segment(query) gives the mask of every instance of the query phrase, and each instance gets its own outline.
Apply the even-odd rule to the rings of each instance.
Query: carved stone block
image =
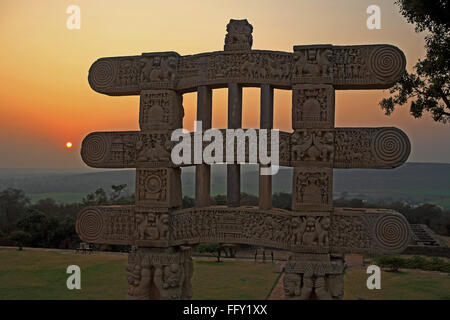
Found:
[[[306,46],[294,46],[294,56],[293,75],[292,79],[293,83],[333,83],[333,45],[308,45]]]
[[[291,166],[325,166],[330,167],[333,165],[334,157],[334,130],[303,129],[301,130],[295,130],[291,137]]]
[[[294,254],[289,257],[285,267],[285,275],[283,283],[285,292],[285,299],[292,300],[297,300],[318,299],[323,300],[342,299],[344,292],[344,277],[345,263],[343,257],[335,256],[331,256],[327,254]]]
[[[150,130],[168,130],[182,127],[182,121],[184,114],[182,103],[182,96],[176,92],[171,90],[142,90],[140,97],[140,109],[139,122],[141,130],[145,131]]]
[[[227,26],[227,34],[225,38],[225,42],[224,49],[225,51],[240,50],[251,50],[252,45],[253,41],[252,33],[253,29],[252,25],[246,19],[240,20],[231,19]]]
[[[297,85],[293,86],[292,103],[292,124],[294,129],[315,128],[334,128],[334,106],[335,102],[334,93],[334,88],[330,85],[313,85]]]
[[[136,171],[136,204],[139,206],[148,206],[162,208],[172,208],[181,206],[181,170],[178,168],[138,168]]]
[[[136,207],[134,219],[135,223],[135,245],[141,247],[168,247],[169,231],[169,213],[168,209],[162,209],[146,207],[140,207]]]
[[[171,300],[190,299],[192,295],[191,279],[193,274],[193,263],[190,249],[175,250],[173,249],[140,249],[129,254],[128,260],[128,264],[126,268],[129,286],[127,298],[130,300],[155,300],[159,299],[166,300]]]
[[[294,167],[293,184],[292,211],[328,211],[332,209],[332,195],[333,173],[332,168],[306,167]]]

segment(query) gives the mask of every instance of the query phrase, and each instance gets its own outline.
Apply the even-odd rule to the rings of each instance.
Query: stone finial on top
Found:
[[[224,49],[225,51],[242,50],[251,50],[253,39],[252,35],[253,27],[246,19],[239,20],[231,19],[227,26],[227,34],[225,38],[225,42]]]

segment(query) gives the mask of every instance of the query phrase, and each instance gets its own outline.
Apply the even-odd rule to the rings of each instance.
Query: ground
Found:
[[[77,254],[71,251],[36,249],[27,249],[20,251],[13,249],[0,249],[0,299],[124,299],[127,288],[124,270],[128,259],[125,254],[111,253]],[[196,258],[193,277],[194,299],[266,299],[270,294],[270,299],[281,299],[283,294],[282,284],[279,280],[279,274],[274,272],[274,265],[270,262],[263,263],[250,260],[236,260],[217,263],[213,259]],[[367,275],[364,268],[353,266],[348,269],[345,278],[345,299],[450,299],[450,277],[446,274],[413,270],[406,270],[399,273],[382,272],[381,281],[382,290],[368,290],[366,286]],[[66,268],[73,263],[82,269],[81,290],[67,290],[66,285]]]
[[[124,299],[127,291],[127,282],[125,276],[125,267],[127,263],[127,256],[123,254],[106,253],[78,254],[68,251],[43,250],[27,249],[20,251],[13,249],[0,249],[0,299]],[[194,267],[195,272],[192,281],[194,289],[194,299],[265,299],[277,280],[278,276],[271,263],[255,263],[248,261],[227,261],[219,263],[206,260],[196,261]],[[68,290],[66,286],[67,277],[66,268],[71,264],[80,266],[82,271],[81,280],[82,290]]]

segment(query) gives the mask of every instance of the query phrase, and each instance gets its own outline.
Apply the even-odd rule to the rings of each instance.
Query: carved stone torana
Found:
[[[150,249],[152,250],[139,249],[138,251],[129,254],[128,263],[126,269],[129,286],[127,298],[131,300],[163,299],[168,300],[191,299],[192,295],[192,288],[190,283],[193,273],[193,264],[190,249],[166,251],[166,250]]]
[[[406,61],[402,50],[390,45],[334,46],[330,44],[320,45],[294,46],[293,52],[252,50],[252,26],[245,20],[231,20],[227,25],[224,50],[183,56],[175,52],[144,53],[137,56],[102,58],[92,64],[88,78],[91,89],[109,95],[140,95],[139,131],[109,132],[93,132],[83,140],[81,154],[83,161],[91,167],[104,168],[136,168],[136,206],[104,206],[84,208],[77,216],[76,230],[82,240],[89,243],[129,245],[137,247],[130,255],[127,273],[129,299],[188,299],[193,295],[190,281],[193,271],[191,251],[183,247],[208,242],[275,248],[292,252],[286,266],[284,286],[287,299],[343,299],[344,253],[401,253],[411,241],[410,225],[402,215],[392,210],[332,208],[333,168],[393,168],[405,163],[412,148],[407,136],[398,128],[335,128],[335,89],[386,89],[395,84],[404,72]],[[242,207],[239,202],[239,167],[233,164],[227,168],[228,207],[209,207],[209,194],[199,194],[210,189],[210,175],[204,164],[199,164],[196,185],[196,208],[181,209],[182,197],[180,167],[191,164],[174,165],[170,156],[175,144],[171,139],[172,130],[182,127],[183,116],[182,95],[189,92],[198,92],[198,119],[205,121],[204,129],[211,128],[212,88],[229,88],[229,128],[241,128],[242,90],[244,86],[261,87],[261,128],[273,128],[273,89],[292,89],[292,115],[293,133],[279,132],[279,165],[294,167],[292,194],[292,211],[271,209],[271,178],[260,178],[260,207]],[[245,161],[260,162],[259,156],[251,152],[247,138],[244,142]],[[226,143],[224,139],[223,158],[218,161],[226,161]],[[239,143],[234,141],[236,163]],[[255,143],[259,145],[260,133],[257,129]],[[272,150],[269,136],[267,149]],[[201,151],[210,146],[204,142]]]

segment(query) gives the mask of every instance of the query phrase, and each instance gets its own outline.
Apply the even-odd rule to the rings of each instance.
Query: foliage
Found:
[[[22,250],[22,248],[31,238],[31,234],[30,234],[27,232],[20,230],[16,230],[11,233],[8,238],[11,241],[16,242],[19,247],[19,250]]]
[[[211,242],[212,243],[202,243],[198,245],[197,244],[196,250],[200,253],[207,253],[215,255],[217,259],[217,262],[220,262],[221,252],[223,249],[223,248],[219,243],[215,243]]]
[[[394,272],[398,272],[401,267],[404,266],[404,259],[396,255],[380,255],[375,259],[376,265],[381,266],[379,267],[389,268]]]
[[[227,204],[226,200],[226,196],[224,195],[217,195],[212,199],[212,201],[213,199],[212,204],[217,205],[225,205]]]
[[[23,191],[18,189],[9,188],[0,192],[0,228],[8,233],[14,229],[16,222],[19,218],[25,211],[25,208],[29,205],[30,201]]]
[[[450,273],[450,263],[439,257],[434,257],[427,259],[421,256],[414,256],[410,258],[405,258],[395,255],[378,255],[374,256],[374,260],[375,264],[381,267],[387,268],[391,268],[394,272],[401,268],[408,269],[419,269],[429,271],[437,271],[446,273]]]
[[[280,192],[281,193],[277,193],[273,194],[272,201],[273,207],[287,210],[291,210],[292,202],[292,198],[290,193],[286,193]]]
[[[36,203],[32,205],[22,190],[8,189],[0,192],[0,217],[0,221],[3,222],[0,226],[9,236],[15,230],[26,232],[30,236],[22,239],[22,244],[32,247],[59,248],[64,249],[72,249],[76,247],[80,241],[78,236],[75,231],[76,214],[85,206],[92,205],[101,205],[130,204],[134,202],[134,196],[130,195],[123,196],[123,191],[126,187],[126,184],[110,186],[112,190],[108,196],[106,191],[100,188],[85,197],[82,204],[58,204],[54,199],[48,198],[40,200]],[[112,250],[125,250],[118,246]]]
[[[430,1],[426,0],[399,0],[395,2],[399,5],[401,14],[411,23],[415,24],[416,32],[426,32],[425,41],[426,57],[415,64],[415,73],[405,72],[395,86],[390,89],[391,97],[382,99],[380,105],[387,115],[391,114],[397,105],[403,105],[410,101],[410,113],[418,119],[422,116],[424,111],[429,111],[435,121],[446,123],[450,120],[450,7],[449,1],[443,0]]]
[[[182,200],[182,208],[191,208],[195,206],[195,202],[194,199],[187,196],[184,196]]]

